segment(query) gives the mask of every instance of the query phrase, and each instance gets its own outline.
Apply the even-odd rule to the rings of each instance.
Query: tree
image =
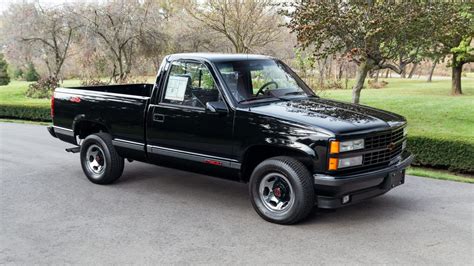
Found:
[[[25,69],[29,62],[33,62],[33,60],[38,61],[43,61],[44,57],[44,54],[41,47],[36,43],[25,42],[21,40],[22,36],[28,32],[29,32],[26,21],[32,17],[28,17],[31,10],[35,8],[32,4],[24,3],[22,4],[12,4],[4,11],[0,17],[0,44],[3,53],[10,66],[14,69]],[[15,21],[15,24],[10,22]]]
[[[0,85],[8,85],[10,82],[10,78],[8,74],[8,65],[5,59],[4,58],[3,54],[0,53]]]
[[[206,27],[226,38],[232,44],[234,52],[239,53],[246,53],[251,52],[268,44],[273,42],[278,38],[280,30],[277,25],[283,20],[276,12],[275,7],[271,0],[248,0],[244,1],[234,0],[208,0],[204,1],[196,1],[191,5],[185,7],[189,14]]]
[[[462,70],[464,64],[474,62],[474,46],[473,42],[474,30],[474,3],[439,3],[433,6],[432,12],[433,22],[436,28],[432,35],[437,45],[434,52],[442,56],[450,55],[451,59],[449,65],[452,69],[452,83],[451,94],[456,95],[462,94],[461,82]]]
[[[411,79],[415,73],[416,70],[419,63],[420,62],[414,62],[412,67],[408,76],[408,79]]]
[[[13,78],[18,80],[22,79],[24,74],[22,69],[20,68],[16,68],[13,72]]]
[[[71,13],[68,7],[52,8],[44,9],[38,4],[25,4],[13,9],[9,16],[12,21],[17,21],[18,25],[13,26],[13,30],[17,40],[29,43],[31,45],[36,45],[39,50],[43,52],[42,58],[46,65],[50,76],[56,78],[58,77],[66,59],[69,55],[69,50],[77,29],[81,26],[74,16],[69,16]]]
[[[28,63],[27,69],[24,75],[26,81],[30,82],[33,81],[38,81],[40,77],[40,76],[37,72],[35,67],[33,63],[29,62],[31,63]]]
[[[353,87],[352,102],[359,103],[361,91],[368,72],[383,69],[390,69],[401,74],[401,69],[391,62],[400,58],[400,54],[410,54],[414,47],[423,46],[419,44],[426,41],[426,37],[429,33],[429,19],[423,15],[426,7],[425,5],[413,3],[409,5],[401,2],[392,2],[388,4],[382,1],[354,1],[339,0],[335,1],[303,1],[292,4],[283,13],[291,19],[287,24],[297,35],[298,42],[303,48],[312,50],[316,58],[325,58],[338,52],[357,64],[356,82]],[[410,63],[409,59],[404,63]]]
[[[140,45],[143,45],[141,51],[147,55],[157,50],[156,46],[161,44],[164,38],[160,31],[159,20],[164,18],[163,9],[154,6],[155,1],[145,1],[143,4],[138,1],[110,1],[100,6],[89,4],[78,16],[82,16],[86,29],[85,36],[97,41],[96,49],[104,49],[113,67],[111,76],[117,83],[126,80],[130,73],[139,51]]]

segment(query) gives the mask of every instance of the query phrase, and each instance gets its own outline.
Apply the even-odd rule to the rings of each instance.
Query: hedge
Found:
[[[22,105],[0,105],[0,118],[18,119],[36,121],[51,121],[50,110],[50,106],[32,105],[28,106]]]
[[[448,169],[452,171],[467,173],[471,174],[474,173],[474,142],[466,139],[448,139],[436,138],[425,136],[409,136],[408,141],[408,149],[416,155],[414,164],[417,165]],[[0,118],[4,118],[19,119],[37,121],[51,121],[50,114],[50,106],[39,106],[33,105],[29,106],[21,105],[0,105]]]
[[[474,171],[474,142],[466,139],[451,139],[433,138],[422,136],[409,136],[407,145],[409,150],[416,156],[414,164],[419,165],[452,170],[453,171],[472,174]]]

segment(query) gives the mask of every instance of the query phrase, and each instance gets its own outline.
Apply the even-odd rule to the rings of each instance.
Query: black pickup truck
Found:
[[[315,205],[320,208],[338,208],[383,194],[396,186],[404,183],[405,170],[414,158],[406,149],[406,120],[399,115],[365,106],[345,103],[320,98],[284,63],[274,58],[257,55],[203,54],[170,54],[163,61],[154,84],[145,84],[60,88],[56,89],[51,104],[53,123],[48,129],[51,135],[76,146],[67,150],[80,153],[81,165],[85,174],[92,183],[108,184],[117,180],[123,172],[124,159],[139,161],[222,177],[248,183],[251,202],[259,215],[266,220],[282,224],[292,224],[306,217]]]

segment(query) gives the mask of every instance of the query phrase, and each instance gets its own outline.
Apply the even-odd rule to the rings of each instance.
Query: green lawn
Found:
[[[418,167],[411,167],[407,169],[407,174],[410,175],[426,177],[443,180],[447,180],[459,182],[469,183],[474,184],[474,179],[472,175],[464,175],[441,170],[436,170]]]
[[[51,102],[47,99],[37,99],[29,98],[25,97],[25,93],[28,87],[31,82],[19,81],[12,81],[9,85],[5,86],[0,86],[0,104],[5,105],[17,105],[40,106],[49,106]],[[81,81],[77,80],[67,80],[61,85],[66,86],[79,86]]]
[[[409,134],[413,136],[429,136],[437,138],[441,138],[462,139],[474,143],[474,77],[465,77],[462,81],[464,95],[460,96],[450,96],[450,89],[451,82],[449,79],[445,80],[438,80],[428,83],[423,80],[414,80],[393,78],[385,79],[389,84],[384,88],[380,89],[371,89],[363,88],[361,95],[361,104],[367,105],[391,111],[402,115],[407,118],[409,125]],[[339,90],[323,91],[319,94],[323,97],[346,101],[351,101],[351,89],[347,90]]]

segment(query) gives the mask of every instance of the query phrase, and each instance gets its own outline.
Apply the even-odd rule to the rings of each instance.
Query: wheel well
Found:
[[[258,164],[267,159],[278,156],[288,156],[298,160],[304,164],[308,169],[308,170],[312,171],[313,165],[311,157],[305,153],[291,148],[266,146],[264,145],[260,145],[249,148],[245,153],[243,157],[242,165],[241,178],[243,182],[248,182],[253,171]]]
[[[103,125],[99,123],[95,122],[87,121],[81,121],[76,124],[74,130],[75,135],[82,139],[86,138],[87,136],[95,133],[104,132],[108,132],[107,128]]]

